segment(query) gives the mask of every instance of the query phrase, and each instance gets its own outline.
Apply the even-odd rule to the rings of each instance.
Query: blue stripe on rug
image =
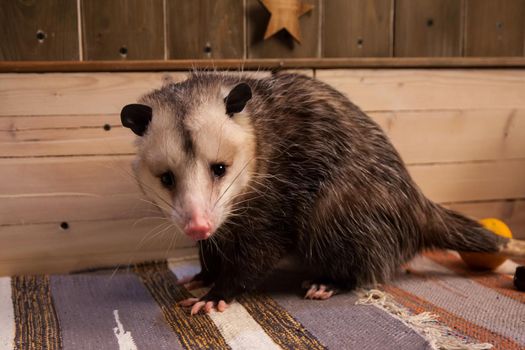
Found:
[[[368,349],[372,350],[381,349],[431,349],[430,344],[420,335],[401,321],[385,311],[374,306],[362,305],[355,305],[358,298],[354,293],[343,293],[322,301],[302,299],[303,292],[300,288],[301,280],[296,273],[285,271],[280,271],[269,278],[264,287],[266,293],[303,325],[321,342],[331,349]]]
[[[63,346],[65,350],[99,349],[106,349],[110,348],[119,349],[119,343],[123,343],[121,349],[132,340],[138,349],[183,349],[177,337],[166,323],[161,309],[135,274],[122,272],[113,275],[107,274],[92,274],[58,275],[51,276],[51,289],[60,322],[63,340]]]

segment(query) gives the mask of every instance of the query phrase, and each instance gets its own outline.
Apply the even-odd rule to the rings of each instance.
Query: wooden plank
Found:
[[[137,186],[130,172],[132,156],[98,156],[89,157],[10,159],[1,159],[0,164],[3,180],[0,184],[0,198],[6,199],[25,196],[29,198],[47,195],[104,195],[136,193]],[[525,159],[515,159],[511,160],[459,163],[424,164],[409,165],[409,170],[417,183],[431,199],[440,202],[487,200],[525,197],[525,184],[522,180],[525,176]]]
[[[108,125],[112,128],[121,126],[120,115],[116,114],[110,114],[106,115],[58,115],[42,116],[38,115],[28,116],[6,116],[0,117],[0,131],[7,132],[34,131],[39,130],[62,129],[96,128],[104,129],[104,125]]]
[[[393,0],[331,0],[323,3],[323,57],[378,57],[391,55],[392,23]]]
[[[102,128],[55,129],[41,130],[29,130],[13,132],[7,131],[0,131],[0,157],[24,157],[47,156],[94,155],[108,155],[113,154],[117,155],[134,154],[135,150],[133,143],[135,136],[127,129],[121,126],[116,126],[107,131]]]
[[[89,60],[149,59],[164,59],[164,43],[163,0],[115,0],[111,1],[101,0],[82,0],[82,15],[84,59]]]
[[[178,234],[176,228],[168,225],[169,222],[164,219],[145,221],[138,221],[133,219],[125,220],[83,221],[71,221],[68,228],[64,229],[58,224],[53,223],[47,224],[16,225],[10,226],[0,226],[0,244],[3,248],[0,257],[0,261],[33,257],[38,258],[53,256],[72,257],[93,254],[105,254],[126,252],[133,253],[140,250],[161,251],[168,251],[176,247],[181,248],[192,246],[193,242],[182,234]],[[166,227],[166,231],[161,231]]]
[[[455,0],[420,0],[416,1],[408,0],[396,0],[395,17],[395,39],[394,56],[461,56],[461,37],[462,19],[461,12],[462,2]]]
[[[2,104],[0,115],[44,115],[119,114],[124,105],[135,102],[141,95],[161,86],[164,74],[158,73],[103,73],[91,74],[87,73],[65,74],[4,74],[0,76],[0,100]],[[184,79],[185,74],[170,74],[176,80]]]
[[[491,217],[498,218],[506,222],[510,219],[514,211],[517,202],[521,202],[522,200],[509,199],[509,200],[484,201],[478,202],[464,202],[446,203],[442,206],[455,210],[475,219],[481,219]]]
[[[63,272],[80,269],[121,264],[125,265],[135,262],[158,259],[194,250],[185,248],[193,243],[178,241],[173,250],[166,252],[167,234],[159,233],[159,237],[147,241],[142,248],[136,249],[142,239],[158,222],[139,222],[135,219],[127,220],[112,220],[103,221],[77,222],[71,220],[69,230],[60,229],[57,223],[38,225],[23,225],[0,227],[0,245],[10,248],[0,251],[0,275],[4,275],[20,273]],[[445,206],[475,218],[496,217],[505,221],[511,228],[515,237],[525,239],[525,200],[497,201],[473,203],[450,203]],[[155,231],[149,233],[153,236]]]
[[[525,159],[490,162],[458,163],[427,165],[413,165],[408,167],[409,172],[426,196],[437,202],[476,201],[525,197],[525,182],[521,179],[525,178]]]
[[[160,216],[160,212],[143,197],[136,188],[134,192],[126,194],[90,196],[72,195],[33,196],[25,197],[0,198],[0,226],[11,225],[20,225],[48,223],[58,225],[62,222],[133,219],[150,221],[154,217]],[[500,218],[507,222],[516,214],[520,216],[517,223],[525,228],[525,205],[521,204],[518,206],[513,204],[516,200],[512,199],[506,199],[471,202],[445,202],[444,205],[475,218],[480,218],[492,216]]]
[[[0,223],[5,224],[30,223],[69,220],[86,220],[137,217],[145,215],[156,215],[156,210],[140,200],[137,186],[126,168],[129,164],[128,159],[117,166],[109,157],[106,161],[91,159],[91,157],[80,162],[72,162],[67,159],[59,158],[50,163],[48,159],[31,159],[30,163],[11,160],[5,160],[0,163],[5,175],[0,190]],[[418,184],[431,199],[440,202],[487,200],[525,197],[525,190],[521,177],[524,173],[525,164],[523,159],[505,161],[470,163],[432,164],[409,165],[409,169]]]
[[[479,109],[492,108],[496,109],[525,108],[525,70],[376,70],[321,70],[317,72],[316,77],[338,89],[349,96],[354,102],[367,111],[380,110]],[[43,115],[118,114],[123,106],[136,100],[141,95],[161,85],[162,73],[84,73],[64,74],[0,74],[0,115]],[[178,80],[184,79],[185,75],[180,73],[173,73],[173,79]]]
[[[77,9],[76,1],[66,0],[41,0],[39,1],[0,1],[0,8],[0,56],[0,60],[79,60]]]
[[[260,2],[259,0],[246,0],[246,20],[247,24],[246,33],[247,58],[288,58],[311,57],[319,57],[319,40],[320,12],[321,0],[304,0],[303,2],[314,6],[314,9],[300,18],[300,24],[302,41],[301,44],[296,43],[288,33],[281,31],[271,38],[264,40],[264,35],[270,17],[269,13]]]
[[[3,181],[0,182],[0,198],[14,197],[24,195],[61,194],[107,195],[112,194],[135,193],[136,189],[136,184],[131,172],[131,166],[132,156],[98,156],[96,157],[72,157],[15,159],[0,159],[0,167]]]
[[[165,260],[166,257],[176,259],[191,256],[196,256],[197,252],[195,247],[169,250],[166,254],[165,249],[160,251],[140,251],[132,254],[131,256],[129,252],[102,254],[94,253],[90,255],[75,257],[63,257],[59,256],[45,257],[36,259],[34,258],[0,261],[0,276],[6,276],[36,274],[51,274],[77,272],[89,269],[108,268],[116,272],[128,269],[131,264],[160,260]]]
[[[179,244],[175,249],[166,254],[164,247],[161,251],[140,250],[135,253],[124,252],[100,254],[95,252],[86,256],[67,257],[62,255],[46,256],[42,258],[31,257],[27,258],[24,252],[18,257],[4,261],[0,261],[0,275],[10,275],[24,273],[60,273],[92,267],[111,266],[117,264],[123,264],[123,269],[129,263],[162,258],[167,255],[183,256],[196,253],[193,248],[181,248]],[[478,202],[470,203],[450,203],[445,206],[477,219],[488,217],[496,217],[505,221],[513,232],[514,236],[521,239],[525,239],[525,200],[507,200],[503,201]],[[25,243],[31,245],[33,241],[28,237]],[[68,236],[64,231],[62,236]],[[106,235],[106,239],[112,237]],[[132,257],[130,262],[130,254]]]
[[[135,150],[133,143],[135,136],[129,130],[122,127],[119,115],[74,115],[72,116],[10,116],[0,117],[0,157],[24,157],[47,156],[86,155],[125,154],[134,154]]]
[[[460,110],[371,112],[370,116],[381,125],[407,163],[430,163],[525,158],[525,109],[505,109],[503,110]],[[18,157],[87,155],[133,154],[135,149],[132,143],[135,137],[129,130],[120,126],[120,117],[116,115],[106,116],[66,116],[0,117],[0,157]],[[104,124],[113,125],[109,131],[103,129]]]
[[[57,73],[53,74],[0,74],[0,101],[3,105],[0,109],[0,116],[35,115],[43,116],[48,115],[82,115],[107,114],[112,115],[119,114],[124,105],[135,102],[141,96],[161,86],[164,78],[169,77],[175,81],[180,81],[186,79],[187,73],[80,73],[66,74]],[[270,75],[269,71],[248,73],[256,76]],[[299,70],[300,73],[304,72],[312,75],[311,71]]]
[[[514,237],[522,239],[525,239],[525,201],[517,201],[513,209],[512,215],[509,221],[509,225],[513,233]]]
[[[521,0],[502,0],[498,1],[486,0],[466,0],[466,18],[465,51],[465,56],[522,56],[525,54],[524,50],[525,36],[525,1]]]
[[[405,162],[410,164],[422,163],[459,162],[490,160],[501,160],[517,158],[525,158],[525,109],[513,110],[465,110],[429,111],[372,112],[368,114],[379,123],[403,158]]]
[[[125,129],[122,125],[114,125],[113,127],[109,124],[105,124],[100,126],[58,127],[24,129],[20,130],[13,128],[6,130],[0,130],[0,143],[15,142],[42,141],[61,141],[76,140],[84,138],[92,138],[101,137],[101,135],[107,135],[114,134],[114,137],[126,135],[130,134],[129,129]],[[19,118],[32,119],[38,123],[39,119],[48,119],[45,117],[21,117]],[[73,117],[72,119],[82,120],[82,117]],[[104,129],[104,125],[107,125],[107,130]],[[134,138],[130,138],[130,143]]]
[[[522,200],[509,200],[484,202],[464,203],[451,203],[444,206],[460,212],[475,219],[492,218],[497,218],[505,222],[511,230],[515,238],[525,239],[525,200],[521,199]]]
[[[133,191],[123,194],[101,195],[77,194],[64,194],[34,195],[4,198],[0,198],[0,225],[16,225],[46,223],[53,223],[57,225],[62,222],[128,219],[160,216],[160,211],[141,195],[137,186]]]
[[[525,67],[525,57],[359,57],[357,58],[302,58],[228,59],[164,60],[116,61],[33,61],[29,62],[19,61],[0,61],[0,73],[71,72],[142,72],[165,71],[186,71],[190,69],[247,70],[254,70],[284,68],[300,69],[375,68],[519,68]]]
[[[167,2],[167,32],[168,58],[173,59],[222,58],[242,58],[244,54],[244,14],[242,2],[235,0],[176,0]]]
[[[194,254],[195,250],[191,248],[181,248],[182,244],[178,244],[176,248],[166,254],[165,247],[155,252],[149,249],[141,249],[134,253],[124,251],[105,253],[93,252],[87,255],[82,255],[71,257],[73,246],[63,254],[56,254],[39,257],[31,255],[35,252],[33,246],[33,231],[39,239],[42,226],[36,224],[37,230],[29,229],[30,237],[17,233],[16,235],[19,250],[24,244],[30,246],[30,252],[22,251],[11,259],[0,260],[0,275],[5,275],[21,273],[50,273],[65,272],[92,267],[109,266],[117,264],[124,264],[123,268],[130,263],[147,260],[153,260],[174,255]],[[502,219],[510,226],[515,237],[523,239],[525,230],[525,200],[499,201],[468,203],[452,203],[445,206],[459,211],[474,218],[495,217]],[[71,240],[68,231],[58,231],[59,238]],[[45,244],[41,243],[42,247],[54,241],[52,234],[50,239],[46,238]],[[113,237],[105,234],[104,244]],[[43,225],[49,227],[53,230],[53,225]],[[80,228],[74,224],[75,230]],[[0,234],[0,240],[5,238]],[[143,230],[140,234],[146,234]],[[22,238],[25,242],[20,242]],[[110,241],[110,245],[115,244]],[[128,224],[132,221],[128,220]]]
[[[363,70],[355,70],[321,70],[316,72],[316,78],[329,84],[345,94],[355,103],[366,111],[467,109],[494,109],[525,108],[525,70],[519,70]]]
[[[88,268],[104,265],[110,263],[120,263],[125,266],[130,263],[147,259],[152,260],[164,259],[175,254],[176,250],[194,246],[194,243],[183,235],[177,234],[174,228],[169,226],[166,221],[141,221],[137,223],[136,219],[124,220],[87,221],[69,222],[69,228],[64,230],[57,224],[47,224],[0,226],[0,244],[3,248],[0,252],[0,275],[7,269],[15,269],[19,266],[27,265],[27,261],[33,261],[33,269],[39,269],[38,263],[46,260],[67,262],[67,270]]]

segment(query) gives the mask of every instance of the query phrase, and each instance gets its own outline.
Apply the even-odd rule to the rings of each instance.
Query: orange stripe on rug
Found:
[[[524,348],[521,345],[486,328],[479,326],[464,319],[419,297],[400,288],[390,285],[383,285],[382,289],[394,297],[395,301],[414,312],[414,313],[429,312],[439,317],[439,320],[446,325],[462,334],[482,342],[490,343],[494,345],[494,350],[520,350]]]
[[[15,323],[15,349],[34,350],[44,349],[51,350],[58,350],[62,349],[62,341],[59,322],[50,289],[48,276],[16,276],[11,278],[12,295]]]
[[[426,252],[424,255],[435,262],[459,275],[470,279],[482,285],[492,289],[500,294],[520,302],[525,303],[525,293],[515,290],[513,285],[512,278],[505,275],[489,271],[475,271],[471,270],[462,262],[460,258],[449,252],[443,251],[434,251],[432,252]]]
[[[327,349],[304,326],[274,300],[262,292],[240,294],[225,313],[213,313],[209,315],[223,333],[226,340],[233,348],[243,348],[264,349],[277,348],[288,350],[312,349],[323,350]],[[172,260],[168,262],[168,266],[175,276],[184,274],[192,260]],[[199,266],[199,261],[193,258],[193,264]],[[265,346],[266,339],[273,344]],[[235,321],[227,323],[229,318]],[[251,341],[253,343],[243,343],[247,341]],[[252,326],[248,325],[253,322]]]
[[[274,342],[284,349],[312,349],[323,350],[327,348],[318,340],[299,322],[289,313],[274,300],[268,296],[254,293],[247,293],[237,298],[239,303],[241,303],[256,321],[272,339]]]

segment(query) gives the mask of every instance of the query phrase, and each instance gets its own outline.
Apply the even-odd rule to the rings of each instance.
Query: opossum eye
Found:
[[[226,165],[223,163],[216,163],[211,165],[211,170],[214,176],[218,178],[220,178],[224,176],[226,172]]]
[[[160,177],[161,182],[164,187],[169,188],[173,187],[174,183],[175,182],[173,173],[170,171],[166,171],[168,172],[163,173]]]

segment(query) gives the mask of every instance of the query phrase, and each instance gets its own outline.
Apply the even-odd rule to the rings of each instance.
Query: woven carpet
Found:
[[[123,350],[146,349],[428,349],[436,348],[466,349],[525,349],[525,294],[513,289],[511,276],[500,273],[475,273],[467,270],[456,255],[448,252],[426,254],[412,261],[394,282],[371,289],[337,295],[326,301],[305,300],[301,297],[300,276],[290,271],[277,271],[258,292],[242,296],[223,313],[189,316],[188,310],[178,306],[177,302],[203,290],[190,292],[175,284],[178,278],[196,273],[199,269],[195,257],[141,265],[126,269],[111,269],[63,275],[18,276],[0,278],[0,349],[112,349]]]

